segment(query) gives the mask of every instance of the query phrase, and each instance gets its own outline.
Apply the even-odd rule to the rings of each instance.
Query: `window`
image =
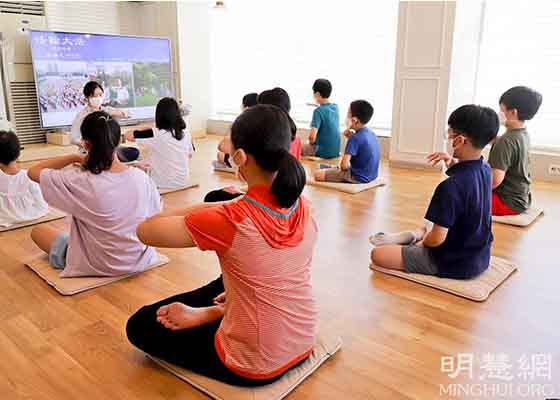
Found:
[[[370,126],[389,128],[391,123],[396,37],[398,18],[398,1],[376,1],[350,0],[342,1],[304,0],[231,0],[226,3],[227,9],[226,13],[214,14],[214,26],[212,76],[214,113],[238,115],[242,96],[250,92],[258,92],[278,86],[288,90],[292,104],[292,117],[301,122],[310,122],[313,108],[306,104],[313,101],[311,85],[316,78],[328,78],[333,85],[332,100],[340,106],[341,122],[345,117],[350,101],[362,98],[371,102],[376,110]]]
[[[560,135],[558,129],[560,122],[560,47],[557,42],[560,35],[560,1],[504,1],[490,0],[486,3],[477,82],[476,99],[478,103],[491,106],[498,110],[499,98],[503,92],[513,86],[522,85],[531,87],[543,94],[543,102],[537,115],[527,123],[531,137],[532,145],[538,147],[560,147]]]

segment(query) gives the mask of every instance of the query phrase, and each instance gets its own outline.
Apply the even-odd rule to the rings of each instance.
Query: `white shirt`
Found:
[[[21,170],[15,175],[9,175],[0,170],[0,226],[7,227],[19,223],[39,219],[48,213],[49,209],[42,195],[39,185],[28,178],[26,170]]]
[[[81,126],[86,116],[96,111],[104,111],[110,113],[113,109],[110,107],[103,107],[99,110],[93,108],[88,104],[76,115],[73,121],[71,128],[71,143],[79,146],[82,138],[81,131]]]
[[[171,132],[155,128],[152,128],[154,137],[145,139],[135,139],[140,143],[145,145],[148,149],[149,153],[147,158],[149,162],[151,171],[151,176],[159,189],[175,189],[183,187],[190,183],[190,177],[189,158],[193,151],[190,131],[188,128],[184,130],[184,137],[180,140],[175,139]]]

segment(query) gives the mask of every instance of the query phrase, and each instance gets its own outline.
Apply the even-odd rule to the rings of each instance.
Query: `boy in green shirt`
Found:
[[[490,152],[489,163],[492,168],[492,214],[497,216],[518,215],[528,210],[531,205],[531,199],[530,186],[531,182],[530,171],[530,139],[524,122],[530,120],[535,116],[542,102],[542,95],[531,88],[521,86],[517,86],[506,91],[500,98],[500,120],[507,130],[501,137],[497,138]]]
[[[330,102],[329,98],[332,92],[332,84],[326,79],[317,79],[313,85],[313,94],[318,107],[314,110],[311,125],[309,137],[309,143],[302,146],[302,156],[315,156],[326,159],[335,158],[339,156],[341,143],[340,131],[339,112],[338,106]]]

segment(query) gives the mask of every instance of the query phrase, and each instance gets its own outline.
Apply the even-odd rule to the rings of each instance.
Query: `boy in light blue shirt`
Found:
[[[346,124],[348,129],[345,131],[345,135],[348,139],[344,155],[338,168],[323,169],[315,172],[315,181],[321,181],[347,183],[368,183],[376,179],[378,175],[380,156],[380,151],[378,141],[376,135],[366,126],[373,115],[374,110],[370,103],[364,100],[356,100],[351,103],[348,112]]]
[[[314,110],[309,137],[309,144],[302,146],[302,156],[314,156],[327,159],[339,157],[340,148],[340,125],[338,105],[329,102],[329,98],[332,91],[332,84],[326,79],[319,79],[314,82],[313,89],[314,97],[319,106]]]

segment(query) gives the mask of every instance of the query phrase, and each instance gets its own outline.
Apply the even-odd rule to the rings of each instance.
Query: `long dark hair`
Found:
[[[169,97],[164,97],[157,103],[155,118],[156,127],[163,130],[170,131],[174,138],[178,140],[182,140],[184,136],[184,129],[186,128],[186,124],[181,114],[180,108],[176,100]]]
[[[89,143],[89,147],[88,154],[84,163],[84,168],[94,174],[99,174],[104,171],[110,169],[114,158],[114,154],[116,149],[119,144],[121,133],[120,124],[107,113],[103,111],[96,111],[86,116],[81,126],[81,134],[83,139]]]
[[[272,184],[271,190],[280,206],[284,208],[290,208],[300,196],[306,183],[306,177],[305,170],[299,161],[294,158],[289,152],[291,140],[290,124],[286,113],[278,107],[271,105],[263,105],[259,104],[244,111],[234,122],[231,128],[231,138],[234,149],[242,149],[248,154],[252,155],[259,166],[263,169],[270,172],[277,172]]]
[[[274,105],[278,107],[284,111],[287,115],[289,120],[291,133],[291,138],[292,142],[295,138],[297,133],[297,127],[295,123],[289,114],[291,109],[291,103],[290,98],[287,92],[283,89],[279,87],[273,88],[275,89],[266,90],[259,94],[258,99],[258,104],[269,104]]]

